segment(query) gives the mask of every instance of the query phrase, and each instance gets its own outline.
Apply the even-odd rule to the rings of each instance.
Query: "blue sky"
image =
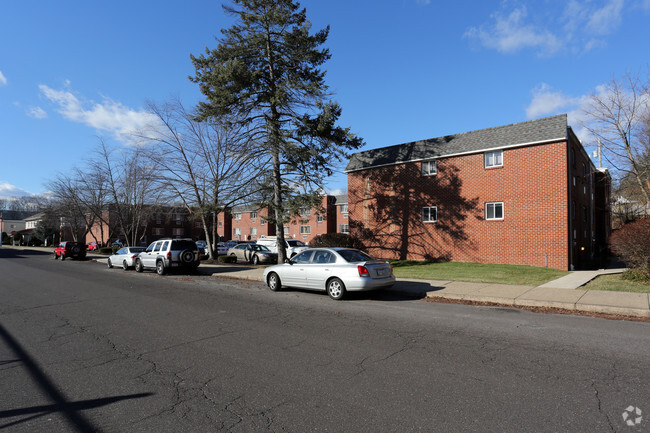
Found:
[[[569,121],[579,133],[580,106],[606,82],[629,71],[645,76],[650,66],[650,0],[570,0],[449,2],[436,0],[308,0],[301,2],[316,30],[330,24],[329,48],[333,57],[325,66],[327,83],[344,110],[340,123],[365,139],[367,149],[512,123],[560,113],[569,113]],[[146,99],[161,102],[177,95],[189,107],[202,98],[197,86],[187,79],[194,71],[188,54],[203,54],[205,47],[216,48],[215,37],[233,22],[221,9],[222,2],[202,0],[170,1],[22,1],[0,0],[0,147],[3,158],[0,170],[0,198],[45,193],[45,183],[72,166],[83,167],[83,157],[94,149],[100,138],[115,145],[128,145],[127,131],[144,123]],[[328,183],[334,193],[347,188],[344,174],[340,173]]]

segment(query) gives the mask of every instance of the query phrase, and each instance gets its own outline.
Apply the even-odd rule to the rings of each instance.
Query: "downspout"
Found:
[[[568,124],[566,131],[567,143],[567,154],[568,198],[568,205],[569,237],[569,270],[572,271],[574,270],[573,259],[573,245],[574,241],[573,236],[573,213],[576,211],[573,209],[572,194],[572,158],[570,137]]]

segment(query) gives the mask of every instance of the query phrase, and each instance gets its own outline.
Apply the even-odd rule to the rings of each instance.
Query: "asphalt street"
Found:
[[[516,309],[431,303],[382,293],[360,294],[336,303],[324,294],[302,291],[270,292],[263,284],[198,275],[166,275],[111,269],[92,261],[55,261],[51,254],[0,248],[0,430],[9,432],[70,431],[137,432],[192,432],[207,431],[266,432],[650,432],[650,324],[575,316],[537,314]]]

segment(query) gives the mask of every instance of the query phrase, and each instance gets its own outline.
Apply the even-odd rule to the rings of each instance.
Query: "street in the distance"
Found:
[[[2,248],[0,252],[0,429],[10,432],[55,431],[170,431],[300,432],[313,431],[388,432],[430,431],[497,431],[628,432],[648,431],[650,424],[650,324],[575,316],[538,314],[512,309],[431,303],[382,293],[358,294],[338,303],[323,294],[304,291],[270,292],[263,284],[201,275],[139,273],[108,268],[92,261],[55,261],[51,254]]]

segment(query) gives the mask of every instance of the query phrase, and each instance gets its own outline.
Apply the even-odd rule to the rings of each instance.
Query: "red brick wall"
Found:
[[[411,163],[353,172],[348,176],[350,224],[352,234],[360,237],[375,256],[386,258],[421,259],[446,259],[464,262],[503,263],[569,269],[568,233],[567,146],[565,141],[551,144],[532,146],[503,150],[503,167],[484,168],[484,153],[439,159],[437,176],[421,176],[421,163]],[[484,220],[486,202],[503,202],[504,220]],[[422,206],[438,206],[438,221],[434,223],[422,223]]]
[[[311,208],[309,215],[303,215],[294,219],[285,226],[285,237],[299,240],[306,243],[310,241],[316,236],[322,234],[336,232],[336,209],[333,196],[326,195],[322,197],[321,205],[321,209]],[[310,234],[301,233],[301,226],[309,226]],[[323,218],[319,222],[319,214]],[[288,232],[286,232],[286,227],[288,227]]]
[[[235,208],[232,212],[233,217],[230,223],[231,227],[230,233],[231,239],[238,240],[256,240],[263,236],[271,236],[275,235],[275,229],[273,225],[268,223],[264,218],[269,216],[269,208],[258,209],[257,211],[246,210],[240,211]],[[235,235],[233,230],[240,229],[240,235]],[[234,219],[235,214],[239,214],[241,219]],[[256,229],[256,234],[252,233],[252,228]],[[253,212],[257,215],[252,214]]]

